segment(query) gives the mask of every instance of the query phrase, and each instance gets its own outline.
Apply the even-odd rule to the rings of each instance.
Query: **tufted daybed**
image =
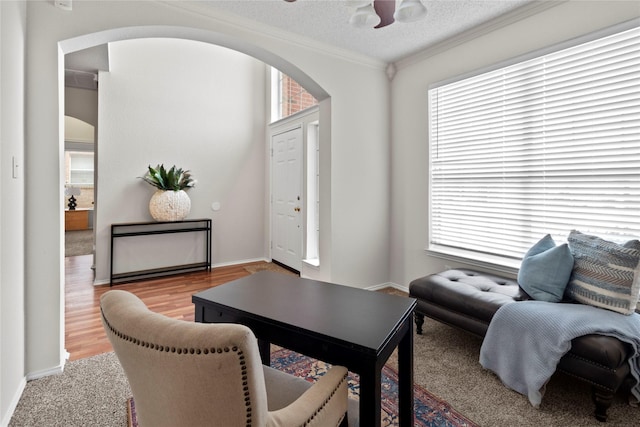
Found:
[[[410,296],[417,299],[415,318],[417,333],[421,334],[425,316],[464,330],[484,338],[494,314],[502,305],[531,299],[522,291],[516,281],[499,276],[468,270],[454,269],[416,279],[409,286]],[[557,367],[558,370],[591,384],[593,400],[595,404],[595,417],[600,421],[606,421],[607,416],[606,412],[617,392],[630,386],[633,380],[628,361],[633,351],[632,346],[613,337],[601,335],[585,335],[572,340],[571,350],[562,357]]]

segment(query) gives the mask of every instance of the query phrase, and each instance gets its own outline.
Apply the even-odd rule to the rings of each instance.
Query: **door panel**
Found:
[[[296,270],[300,271],[302,267],[302,250],[303,246],[302,231],[302,209],[304,205],[302,198],[302,155],[303,139],[302,128],[298,128],[272,136],[272,259],[277,261]]]

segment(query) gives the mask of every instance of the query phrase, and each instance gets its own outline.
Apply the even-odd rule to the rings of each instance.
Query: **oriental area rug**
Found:
[[[459,413],[446,402],[418,385],[414,385],[414,427],[478,427],[475,423]],[[271,353],[271,366],[284,372],[304,378],[309,381],[314,381],[328,371],[330,365],[286,349],[279,348]],[[382,373],[382,427],[394,427],[398,425],[397,408],[397,372],[388,365],[384,365]],[[358,399],[359,391],[358,375],[349,372],[349,394],[351,398]],[[138,427],[135,410],[135,403],[131,397],[128,401],[128,418],[130,427]]]

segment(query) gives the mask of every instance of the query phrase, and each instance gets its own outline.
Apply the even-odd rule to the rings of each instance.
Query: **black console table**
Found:
[[[110,285],[121,283],[126,281],[141,280],[149,278],[190,271],[205,270],[211,270],[211,237],[212,223],[211,219],[194,219],[172,222],[144,222],[111,224]],[[181,233],[191,233],[193,232],[201,232],[206,234],[204,252],[205,250],[205,261],[150,269],[117,273],[114,274],[114,241],[119,238],[126,237]]]

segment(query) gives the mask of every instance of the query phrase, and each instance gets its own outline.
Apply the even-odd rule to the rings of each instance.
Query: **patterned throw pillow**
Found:
[[[574,230],[570,234],[568,238],[569,245],[574,257],[574,266],[569,284],[566,290],[566,295],[576,301],[628,315],[634,312],[640,294],[640,241],[633,240],[621,245],[593,236],[586,235]]]
[[[547,234],[527,251],[523,258],[518,274],[517,279],[520,286],[529,296],[536,300],[551,302],[561,302],[573,269],[574,261],[572,254],[567,244],[556,246],[555,242],[551,236]]]

